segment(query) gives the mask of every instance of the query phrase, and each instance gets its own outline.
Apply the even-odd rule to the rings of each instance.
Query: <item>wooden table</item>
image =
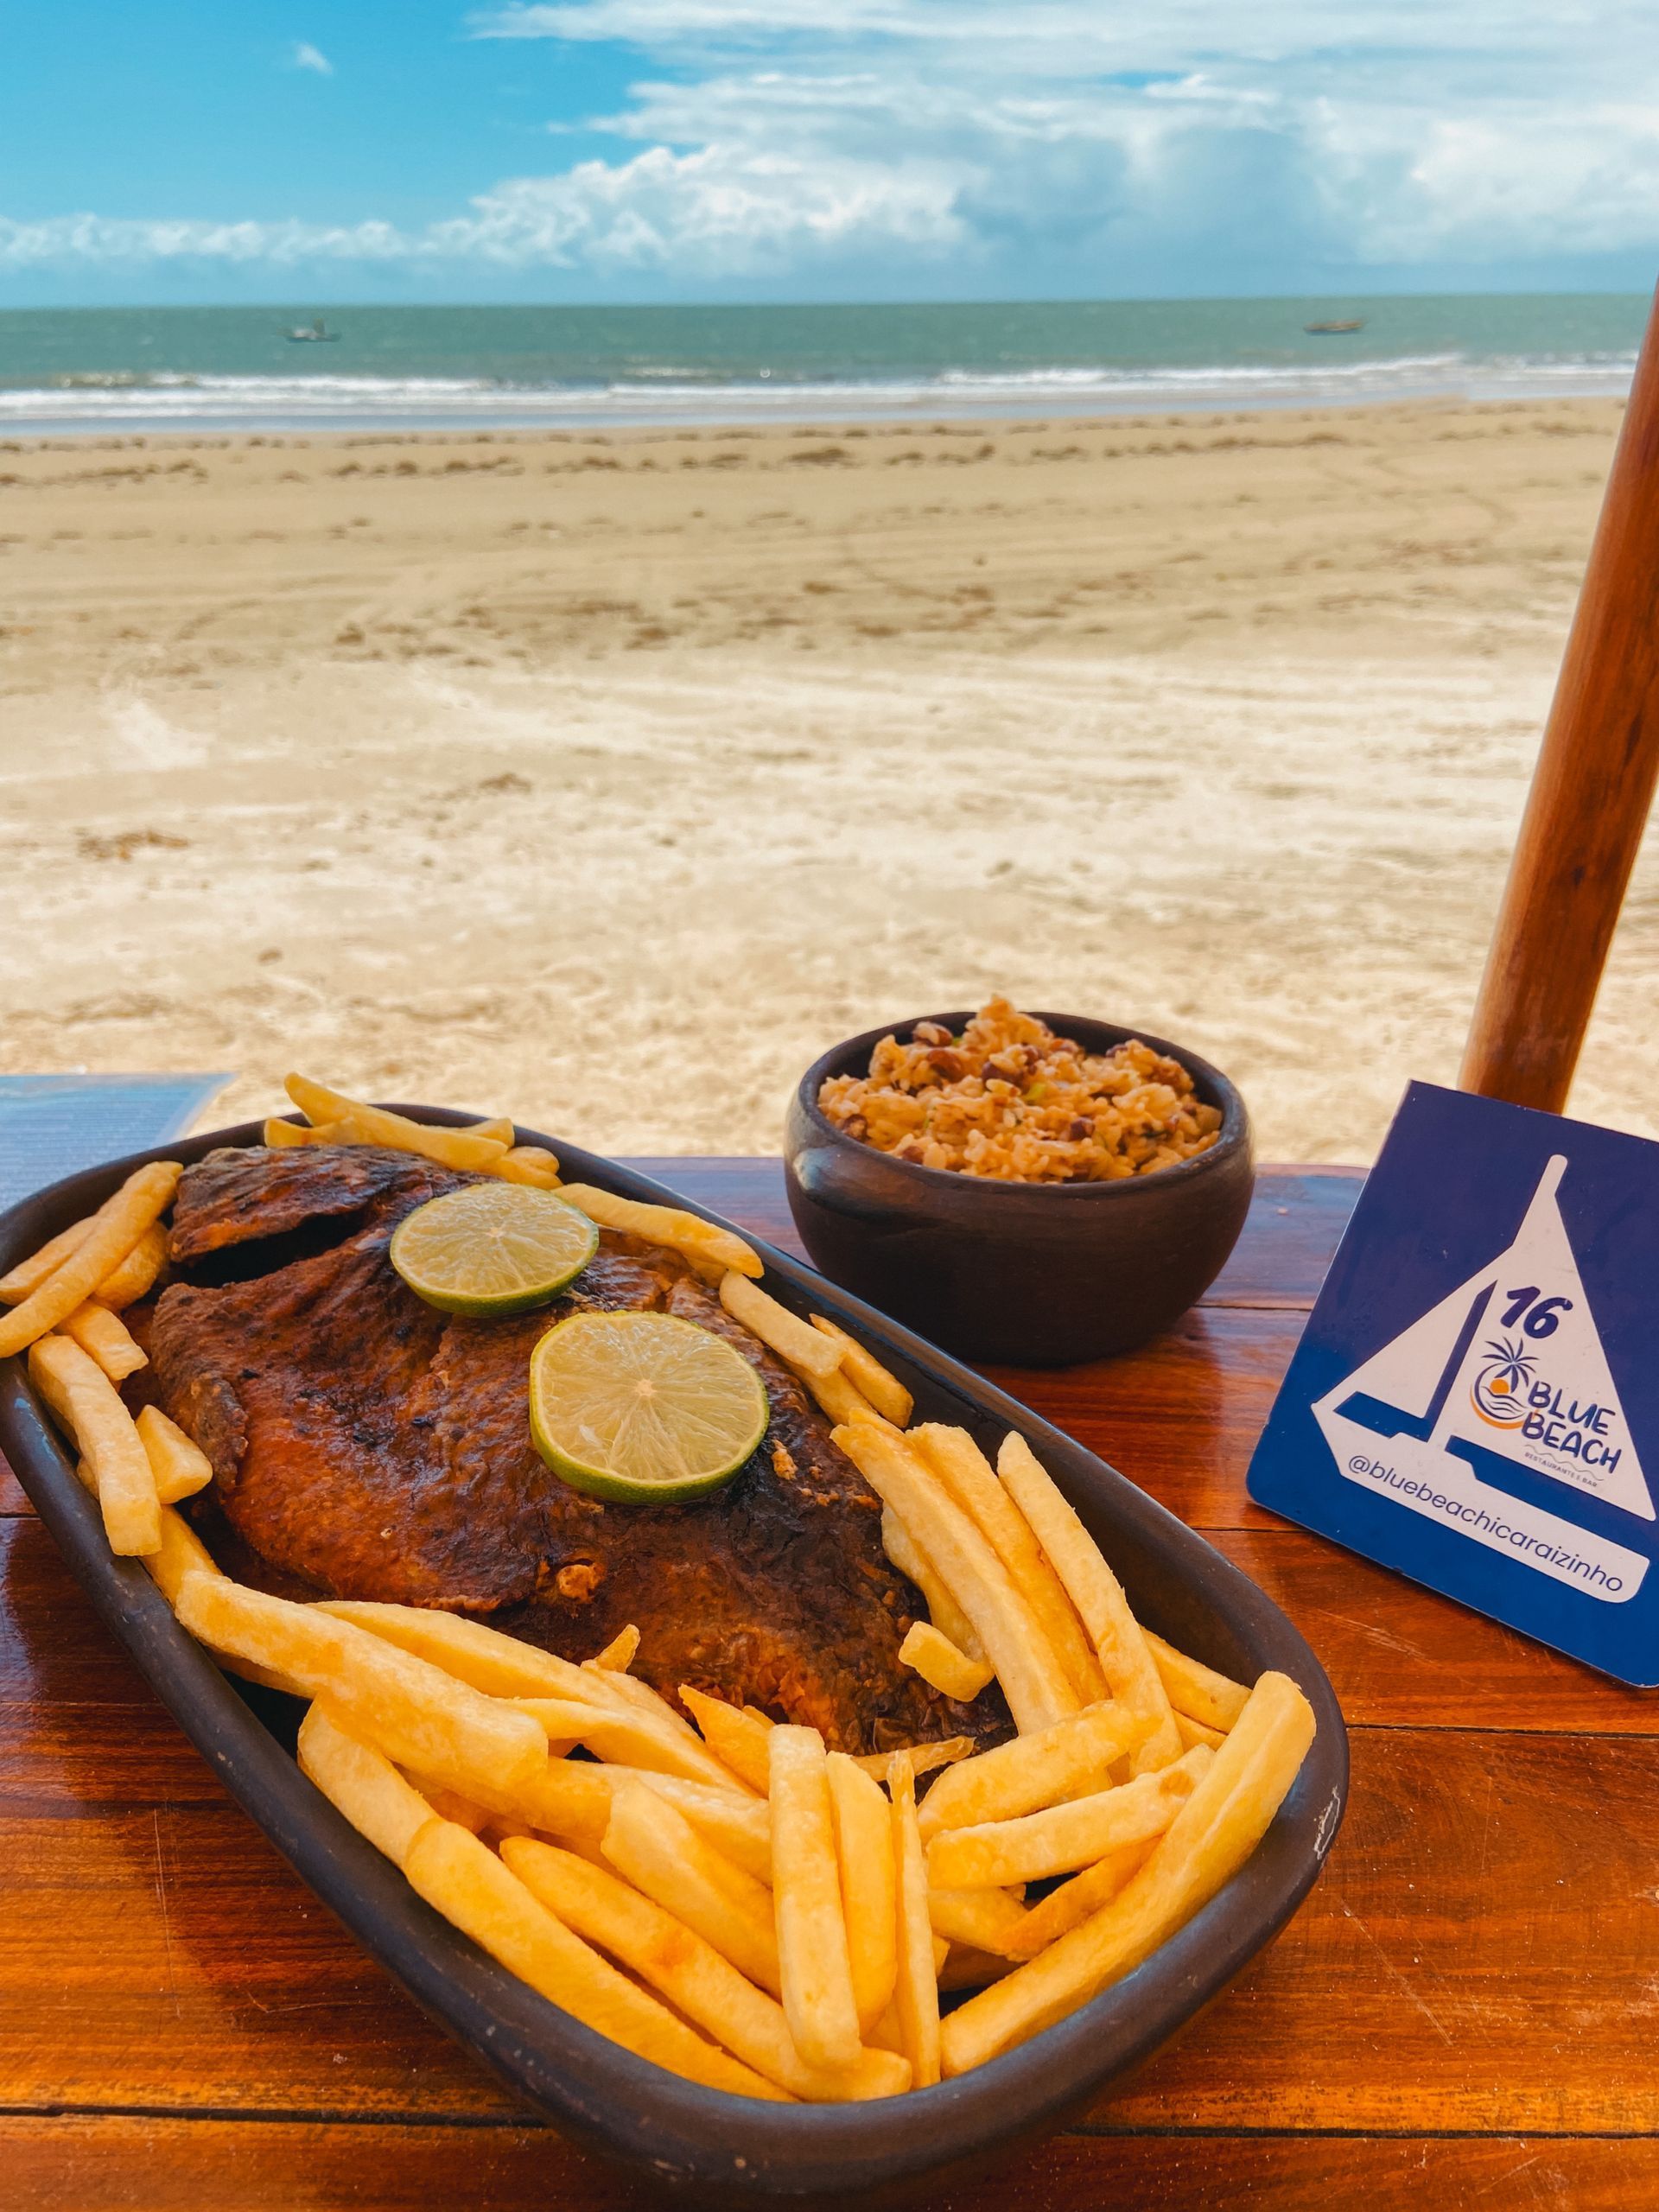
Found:
[[[1126,2092],[1007,2172],[937,2198],[942,2212],[1017,2212],[1017,2208],[1637,2208],[1659,2202],[1659,2075],[1651,2044],[1659,1993],[1659,1707],[1280,1522],[1246,1502],[1246,1462],[1358,1185],[1348,1171],[1274,1169],[1264,1173],[1245,1238],[1212,1294],[1176,1331],[1134,1357],[1061,1374],[999,1377],[1164,1501],[1269,1591],[1306,1631],[1332,1676],[1353,1732],[1354,1791],[1347,1824],[1319,1885],[1278,1945]],[[267,2208],[618,2212],[656,2200],[527,2118],[383,1979],[231,1802],[92,1616],[14,1484],[0,1471],[0,2200],[14,2212],[266,2212]],[[774,1161],[641,1162],[762,1235],[793,1245]]]

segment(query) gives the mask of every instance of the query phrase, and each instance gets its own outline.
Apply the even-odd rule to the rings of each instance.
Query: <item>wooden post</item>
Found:
[[[1459,1076],[1461,1088],[1553,1112],[1562,1110],[1659,774],[1659,299],[1648,327],[1493,937]]]

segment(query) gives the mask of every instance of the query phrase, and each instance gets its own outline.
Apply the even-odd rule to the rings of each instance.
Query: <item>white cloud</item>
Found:
[[[334,65],[315,45],[302,41],[296,44],[292,53],[292,63],[295,67],[331,78],[334,73]]]
[[[403,260],[419,251],[420,241],[378,221],[334,227],[293,221],[280,222],[115,219],[80,213],[26,223],[0,217],[0,269],[20,270],[64,264],[211,261],[238,264],[265,263],[282,269],[309,259],[371,262]]]
[[[1135,10],[1101,0],[557,0],[496,7],[470,26],[480,39],[626,42],[642,59],[623,103],[582,127],[618,142],[615,156],[497,182],[448,218],[407,232],[385,223],[141,222],[80,216],[0,224],[0,266],[181,260],[570,270],[622,283],[901,283],[931,270],[965,291],[1009,282],[1064,289],[1253,288],[1294,267],[1363,279],[1365,270],[1659,252],[1659,54],[1645,1],[1354,0],[1335,14],[1320,0],[1258,0],[1247,10],[1194,0]],[[296,65],[330,73],[325,56],[301,45]]]
[[[932,252],[962,243],[963,226],[952,213],[955,181],[924,162],[876,162],[819,154],[802,158],[780,150],[711,144],[683,156],[658,144],[623,164],[585,162],[561,176],[513,180],[474,200],[467,214],[434,229],[422,241],[422,251],[521,264],[524,260],[618,270],[679,269],[694,276],[755,275],[801,261],[838,260],[896,247]]]
[[[217,261],[287,268],[303,263],[448,263],[632,270],[673,267],[700,276],[766,273],[789,263],[842,257],[896,245],[933,253],[964,242],[964,227],[952,213],[955,182],[918,164],[911,168],[707,148],[683,156],[656,146],[625,163],[582,162],[562,175],[507,180],[470,202],[465,213],[410,233],[378,221],[335,226],[292,222],[143,221],[79,214],[23,224],[0,218],[0,270],[83,263]]]

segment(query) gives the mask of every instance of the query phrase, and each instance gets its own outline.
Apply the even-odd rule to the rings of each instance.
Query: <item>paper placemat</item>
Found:
[[[190,1130],[210,1100],[232,1079],[228,1072],[170,1075],[0,1075],[0,1211],[12,1207],[30,1193],[83,1169],[163,1143]]]

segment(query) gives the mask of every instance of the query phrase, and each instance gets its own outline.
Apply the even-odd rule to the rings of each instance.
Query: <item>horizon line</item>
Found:
[[[1507,299],[1588,298],[1645,300],[1653,296],[1650,288],[1559,285],[1536,288],[1465,284],[1425,289],[1276,291],[993,296],[946,299],[741,298],[528,300],[495,297],[402,300],[364,298],[320,299],[312,294],[246,300],[163,301],[83,301],[34,303],[0,302],[0,315],[108,313],[299,312],[308,306],[315,312],[491,311],[654,313],[693,310],[783,312],[800,310],[899,311],[1007,308],[1183,306],[1192,304],[1303,304],[1471,298]]]

